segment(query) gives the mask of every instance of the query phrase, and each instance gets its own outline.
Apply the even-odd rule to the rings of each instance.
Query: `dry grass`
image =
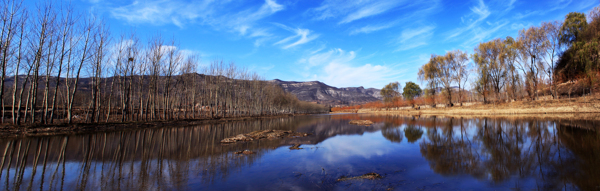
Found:
[[[400,113],[412,115],[503,115],[526,114],[551,114],[574,113],[600,113],[600,99],[591,96],[589,97],[584,97],[568,99],[547,100],[527,101],[517,101],[508,103],[494,104],[476,104],[469,106],[456,106],[448,108],[427,108],[419,110],[411,109],[391,110],[391,111],[383,109],[376,110],[368,109],[360,109],[357,113]]]
[[[369,126],[373,124],[373,122],[369,120],[352,120],[348,123],[351,124],[358,125]]]
[[[589,130],[600,130],[600,113],[564,113],[542,114],[523,114],[513,115],[497,114],[493,115],[479,114],[470,115],[458,114],[423,114],[417,115],[398,112],[373,112],[369,115],[378,116],[398,116],[402,117],[425,118],[429,118],[434,117],[438,119],[443,118],[451,118],[470,119],[479,118],[498,119],[510,121],[514,121],[527,120],[532,121],[536,120],[547,121],[552,121],[562,125],[567,126],[581,128]]]

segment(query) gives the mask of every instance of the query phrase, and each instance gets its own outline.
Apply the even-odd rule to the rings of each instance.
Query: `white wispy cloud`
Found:
[[[516,17],[523,16],[512,12],[517,1],[512,1],[503,3],[501,2],[491,2],[491,5],[486,5],[483,0],[478,0],[474,6],[470,7],[470,12],[461,18],[461,26],[444,34],[446,34],[446,41],[460,42],[459,47],[471,49],[477,45],[477,43],[489,40],[493,38],[500,38],[506,36],[506,32],[518,30],[514,27],[521,27],[523,22],[513,19]],[[509,17],[511,16],[505,17],[504,14],[512,14],[516,16]]]
[[[379,65],[368,63],[360,63],[357,58],[357,53],[354,51],[346,51],[342,49],[336,48],[324,52],[320,52],[308,55],[298,61],[298,64],[305,66],[304,75],[305,81],[316,80],[338,87],[367,86],[377,87],[395,80],[393,80],[403,75],[404,70],[395,68],[390,68],[384,65]]]
[[[507,9],[506,7],[505,11],[509,11],[513,9],[514,9],[515,6],[514,5],[516,1],[517,0],[510,0],[509,2],[508,0]]]
[[[543,11],[525,11],[527,12],[513,14],[515,15],[512,17],[518,20],[534,15],[544,14],[543,13],[545,12]]]
[[[547,11],[552,11],[556,10],[563,9],[568,6],[572,3],[572,0],[559,0],[555,1],[551,1],[551,5],[550,9],[545,10]],[[586,0],[581,0],[584,1]]]
[[[191,57],[193,56],[200,60],[203,59],[205,59],[211,56],[213,54],[206,52],[197,50],[187,49],[181,49],[180,51],[181,55],[185,58]]]
[[[348,23],[365,18],[375,16],[384,13],[401,5],[406,0],[383,0],[361,1],[332,0],[331,0],[324,0],[319,7],[309,10],[309,13],[314,16],[314,19],[318,20],[322,20],[332,18],[342,18],[337,24],[343,24]]]
[[[488,8],[483,1],[484,0],[479,0],[478,5],[470,8],[471,12],[471,13],[463,17],[461,17],[461,20],[466,26],[456,29],[451,31],[449,36],[446,38],[447,40],[458,36],[472,29],[477,26],[491,14],[491,13]]]
[[[169,0],[147,0],[145,1],[135,1],[128,5],[109,8],[111,16],[117,19],[123,20],[132,24],[140,24],[163,25],[172,24],[184,29],[189,23],[198,24],[203,24],[211,26],[219,30],[225,30],[237,33],[243,36],[254,37],[270,36],[271,34],[264,28],[257,27],[257,22],[276,13],[285,9],[285,6],[279,4],[274,0],[266,0],[261,6],[251,6],[239,11],[232,12],[228,9],[234,4],[239,4],[239,2],[232,2],[228,0],[220,1],[197,1]]]
[[[531,16],[544,15],[552,12],[569,8],[570,9],[576,11],[581,11],[586,10],[598,4],[598,0],[581,0],[573,2],[573,0],[560,0],[558,1],[551,1],[545,4],[541,4],[542,8],[534,11],[528,10],[520,13],[516,13],[514,17],[516,19],[523,19]]]
[[[296,28],[292,28],[282,24],[274,24],[286,30],[294,33],[294,35],[290,36],[279,41],[273,44],[276,45],[283,45],[281,48],[286,49],[307,43],[319,37],[319,35],[317,34],[313,34],[311,33],[313,32],[308,29]]]
[[[533,25],[532,23],[512,23],[514,24],[510,24],[512,25],[510,26],[512,30],[519,30],[527,28]]]
[[[432,36],[434,32],[435,26],[422,26],[424,27],[406,29],[402,31],[400,37],[398,37],[397,43],[400,47],[395,51],[402,51],[411,49],[426,45],[428,44],[428,41]]]
[[[348,52],[338,48],[337,49],[333,49],[326,52],[312,52],[310,56],[308,58],[304,58],[300,60],[300,63],[306,64],[307,68],[312,68],[312,67],[330,63],[334,62],[335,63],[347,63],[351,61],[356,57],[356,53],[354,51],[350,51]]]
[[[188,3],[181,1],[157,0],[151,0],[149,1],[135,1],[128,5],[118,7],[110,8],[110,13],[112,17],[123,20],[133,24],[149,24],[158,25],[173,24],[183,28],[183,24],[202,16],[192,11],[195,10],[209,11],[208,7],[212,6],[212,4],[203,2],[202,3],[196,2]]]
[[[388,23],[379,25],[368,25],[351,31],[350,34],[350,35],[354,35],[362,33],[366,34],[377,31],[385,29],[392,27],[398,23],[396,22],[392,22]]]
[[[566,8],[569,4],[570,5],[572,0],[560,0],[549,4],[549,7],[543,9],[532,11],[528,10],[523,12],[516,13],[513,17],[515,19],[519,20],[524,19],[531,16],[540,15],[544,15],[550,12]]]
[[[264,45],[270,40],[273,38],[271,37],[266,37],[262,38],[259,38],[255,40],[254,41],[253,45],[255,46],[253,47],[260,47]]]
[[[248,33],[248,29],[253,29],[256,22],[266,17],[271,15],[284,9],[284,6],[276,3],[274,0],[265,0],[265,2],[258,10],[248,9],[232,15],[224,15],[220,17],[216,16],[212,20],[206,19],[212,25],[223,26],[228,28],[232,28],[241,34],[241,35],[252,34],[256,35],[256,33]],[[271,34],[266,33],[265,29],[257,29],[262,31],[259,33],[263,36],[267,36]]]
[[[372,4],[368,4],[364,6],[362,6],[355,11],[351,13],[341,20],[339,23],[340,24],[348,23],[353,21],[372,16],[380,14],[386,12],[400,4],[403,1],[399,1],[385,0],[386,1],[373,2]]]
[[[487,28],[477,27],[473,29],[469,35],[469,40],[464,41],[462,44],[463,47],[472,47],[476,46],[477,43],[485,41],[493,37],[499,38],[504,36],[494,36],[495,32],[496,33],[510,22],[506,21],[500,21],[502,22],[491,23],[492,28]]]
[[[396,14],[397,19],[386,22],[373,23],[357,28],[352,29],[349,33],[349,35],[366,34],[395,27],[404,24],[409,23],[422,22],[433,13],[440,9],[440,5],[439,0],[424,0],[422,1],[406,2],[396,9]]]

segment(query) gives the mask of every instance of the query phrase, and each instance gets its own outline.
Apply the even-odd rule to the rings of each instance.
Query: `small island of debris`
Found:
[[[372,180],[384,178],[382,176],[376,173],[372,172],[373,173],[369,173],[359,176],[351,177],[347,177],[343,176],[338,179],[337,180],[337,181],[341,181],[356,180],[367,179]]]
[[[369,120],[352,120],[348,123],[350,124],[359,125],[369,126],[373,124],[373,122]]]
[[[246,134],[239,134],[239,135],[221,140],[221,143],[234,143],[242,141],[252,141],[262,139],[273,139],[289,137],[304,137],[309,135],[310,134],[297,132],[280,130],[265,130],[261,131],[256,131]]]
[[[255,154],[255,152],[249,150],[245,150],[244,151],[240,151],[234,152],[234,154],[243,155],[241,154],[245,155],[248,155]]]
[[[295,144],[292,146],[288,148],[291,150],[297,150],[304,149],[299,147],[301,144]]]

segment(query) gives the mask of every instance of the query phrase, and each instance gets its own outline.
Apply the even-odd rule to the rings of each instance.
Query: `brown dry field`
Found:
[[[588,121],[593,122],[594,126],[600,121],[600,96],[588,97],[571,98],[529,101],[516,101],[507,103],[495,104],[476,104],[468,106],[456,106],[448,108],[427,108],[418,110],[414,109],[400,109],[396,110],[392,109],[360,109],[357,111],[346,113],[366,113],[380,115],[394,115],[417,116],[425,117],[430,116],[440,116],[464,118],[471,118],[486,117],[497,118],[520,119],[538,119],[557,120],[566,122],[573,121]]]
[[[431,117],[464,118],[490,118],[508,120],[536,120],[553,121],[565,126],[576,127],[595,131],[600,130],[600,96],[590,97],[584,97],[568,99],[545,100],[531,101],[517,101],[508,103],[496,104],[476,104],[468,106],[456,106],[449,108],[429,108],[417,110],[415,109],[392,110],[380,109],[360,109],[357,111],[345,113],[367,113],[373,115],[420,117]],[[339,114],[344,112],[335,112]]]
[[[446,115],[504,115],[527,114],[553,114],[576,113],[600,113],[600,97],[579,97],[581,98],[547,100],[525,101],[518,101],[496,104],[476,104],[469,106],[457,106],[446,108],[427,108],[418,110],[414,109],[392,110],[394,109],[359,109],[357,113],[402,113],[414,115],[437,115],[441,114]]]
[[[550,121],[555,122],[564,126],[574,127],[579,128],[596,131],[600,130],[600,113],[561,113],[539,114],[507,114],[485,115],[486,114],[478,115],[452,114],[423,114],[417,115],[404,112],[399,112],[371,112],[368,114],[378,116],[397,116],[402,117],[425,118],[429,118],[433,117],[440,118],[448,118],[471,119],[478,118],[497,119],[511,121],[532,121],[536,120],[541,121]]]

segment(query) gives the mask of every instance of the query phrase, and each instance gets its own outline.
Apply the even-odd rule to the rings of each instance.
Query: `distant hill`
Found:
[[[286,91],[296,95],[300,100],[319,103],[320,104],[332,106],[341,105],[348,105],[361,104],[381,100],[380,89],[370,88],[366,89],[362,86],[358,87],[353,87],[339,88],[333,87],[318,81],[301,82],[291,81],[284,81],[277,79],[269,81],[278,85]]]
[[[323,105],[332,106],[340,106],[362,104],[369,102],[377,101],[381,100],[380,89],[370,88],[366,89],[362,86],[358,87],[349,87],[341,88],[333,87],[318,81],[301,82],[289,81],[284,81],[276,79],[268,81],[277,85],[287,92],[294,94],[299,100],[318,103]],[[78,90],[80,96],[89,94],[92,90],[92,78],[84,77],[79,79]],[[200,74],[185,74],[188,75],[197,75],[199,82],[208,79],[217,80],[215,76]],[[108,88],[116,78],[114,77],[109,77],[101,79],[105,86],[102,88]],[[10,76],[6,78],[5,87],[12,87],[14,83],[14,77]],[[138,76],[134,76],[133,80],[140,80],[140,77],[144,82],[149,82],[149,76]],[[56,77],[51,76],[49,86],[53,88],[56,86]],[[43,86],[45,82],[45,76],[41,76],[39,80],[41,91],[43,91]],[[26,75],[19,75],[19,87],[25,81]],[[222,76],[219,80],[225,80],[230,81],[231,79]],[[64,86],[64,78],[61,78],[61,86]],[[161,76],[158,80],[165,80],[165,76]],[[174,76],[175,79],[181,76]]]

